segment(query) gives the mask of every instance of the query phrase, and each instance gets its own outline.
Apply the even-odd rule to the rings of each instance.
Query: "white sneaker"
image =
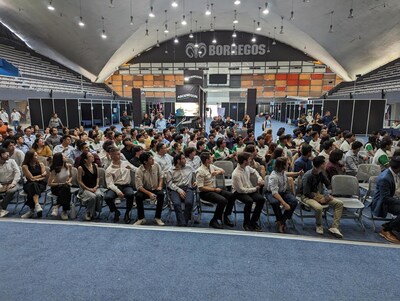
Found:
[[[324,230],[322,225],[320,226],[316,226],[316,233],[322,235],[324,234]]]
[[[9,211],[1,209],[0,210],[0,218],[5,216],[9,214]]]
[[[64,220],[68,220],[68,212],[66,211],[62,211],[61,215],[61,219]]]
[[[51,213],[51,216],[56,217],[58,216],[58,208],[59,210],[58,206],[54,206]]]
[[[42,212],[43,210],[41,206],[39,205],[41,204],[36,204],[34,209],[34,213],[35,211],[38,217],[42,217]]]
[[[28,211],[20,217],[23,219],[27,219],[30,218],[34,215],[34,211],[32,210],[30,210]]]
[[[146,224],[146,219],[139,219],[132,225],[142,225]]]
[[[158,226],[164,226],[165,224],[161,219],[157,218],[155,218],[154,221]]]
[[[343,236],[341,232],[340,232],[338,228],[334,228],[332,227],[327,230],[331,233],[331,234],[337,238],[343,238]]]

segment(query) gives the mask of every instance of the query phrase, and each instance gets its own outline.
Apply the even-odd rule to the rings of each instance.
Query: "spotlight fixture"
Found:
[[[179,42],[177,35],[177,22],[175,22],[175,34],[174,43],[176,44],[180,43]]]
[[[237,18],[237,12],[238,11],[234,10],[234,18],[233,22],[234,24],[238,24],[239,22]]]
[[[164,29],[164,33],[167,34],[169,33],[167,21],[168,20],[167,15],[167,10],[165,10],[165,22]]]
[[[102,39],[106,39],[107,37],[105,29],[104,18],[104,16],[101,17],[102,21],[102,33],[101,35]]]
[[[55,8],[52,4],[52,2],[54,1],[50,0],[48,6],[47,5],[48,10],[54,11],[55,9]]]
[[[261,19],[261,7],[258,7],[258,19],[257,24],[256,31],[261,31],[260,21]]]
[[[83,23],[82,10],[82,1],[80,0],[79,5],[80,5],[79,9],[80,7],[80,16],[78,24],[80,27],[84,27],[85,25],[84,21]]]
[[[198,46],[200,45],[196,42],[194,46],[196,48],[200,47]]]
[[[196,48],[200,47],[199,46],[197,39],[197,26],[198,22],[196,19],[195,21],[196,27],[195,25],[196,31],[196,39],[194,47]]]
[[[280,34],[284,34],[284,28],[283,23],[284,17],[281,17],[281,21]]]
[[[133,16],[133,3],[132,1],[134,0],[130,0],[130,13],[131,11],[130,20],[130,25],[133,25],[134,24],[133,19],[134,19]]]
[[[261,31],[261,29],[260,22],[257,22],[256,32],[257,31]]]
[[[251,41],[251,42],[255,43],[256,42],[256,38],[255,33],[256,27],[255,23],[256,25],[256,20],[253,20],[253,35]]]
[[[309,3],[311,1],[309,0],[303,0],[304,3]]]
[[[293,21],[294,19],[294,0],[292,0],[292,8],[291,12],[290,21]]]
[[[239,0],[235,0],[234,3],[236,5],[240,5],[241,3],[241,1]]]
[[[176,0],[174,0],[171,4],[171,6],[175,8],[178,7],[178,4]]]
[[[174,43],[177,44],[179,43],[178,37],[176,36],[175,35]]]
[[[354,12],[353,8],[354,4],[354,0],[352,0],[351,3],[351,7],[349,11],[349,16],[347,17],[351,19],[354,18],[353,12]]]
[[[256,41],[256,37],[253,33],[253,36],[251,40],[251,42],[255,43]]]
[[[146,37],[149,36],[148,25],[148,20],[145,21],[146,26],[145,35]]]
[[[149,17],[154,18],[155,16],[155,15],[153,11],[153,6],[150,7]]]
[[[231,45],[232,47],[236,47],[236,45],[234,41],[233,41]]]
[[[84,24],[82,16],[80,16],[80,20],[79,20],[78,24],[80,27],[84,27],[85,26],[85,22]]]
[[[237,37],[235,26],[234,25],[233,30],[232,37],[235,38]]]
[[[274,27],[274,38],[272,44],[274,47],[277,43],[276,42],[276,27]]]
[[[263,11],[263,14],[268,14],[269,12],[268,6],[268,2],[266,2],[265,5],[265,7]]]
[[[214,30],[212,43],[215,44],[217,43],[215,31]],[[214,27],[216,27],[216,16],[214,16]]]
[[[193,31],[193,20],[192,11],[190,11],[190,19],[191,27],[190,31],[189,38],[192,39],[194,38]]]
[[[156,47],[160,47],[159,40],[159,29],[156,30],[157,34],[157,40]]]
[[[205,15],[207,16],[211,15],[210,5],[208,4],[207,3],[206,8]]]
[[[185,16],[184,14],[181,22],[181,25],[186,26],[187,24],[187,22]]]
[[[333,33],[334,32],[333,27],[333,15],[334,13],[333,9],[330,13],[331,17],[330,19],[331,23],[330,21],[329,33]]]

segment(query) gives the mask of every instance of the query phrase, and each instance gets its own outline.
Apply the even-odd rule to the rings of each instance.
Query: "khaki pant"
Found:
[[[333,207],[334,211],[333,218],[333,222],[332,227],[335,228],[339,228],[340,220],[343,210],[343,202],[335,198],[328,203],[325,204],[328,205],[332,207]],[[316,224],[317,226],[321,226],[322,224],[323,206],[326,205],[322,205],[315,200],[302,196],[302,200],[308,205],[315,211],[316,219]]]

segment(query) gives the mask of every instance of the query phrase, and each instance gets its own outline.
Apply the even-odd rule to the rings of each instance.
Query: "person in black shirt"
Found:
[[[233,128],[235,126],[235,122],[231,120],[230,116],[227,116],[225,121],[224,124],[224,128]]]
[[[145,113],[143,118],[142,121],[142,125],[145,126],[150,127],[152,123],[152,121],[148,114],[146,113]]]
[[[210,134],[209,137],[209,142],[207,144],[207,149],[211,151],[212,151],[212,150],[215,146],[216,144],[214,138],[215,140],[215,136],[212,134]]]
[[[129,160],[130,163],[136,167],[139,167],[141,164],[141,162],[139,158],[142,153],[143,153],[143,149],[142,147],[137,145],[133,147],[133,152],[134,156]]]

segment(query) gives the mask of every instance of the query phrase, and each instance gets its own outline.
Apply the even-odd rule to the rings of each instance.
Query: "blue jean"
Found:
[[[15,120],[13,121],[12,122],[12,123],[14,127],[14,128],[16,132],[19,125],[19,121]]]
[[[176,216],[178,226],[188,225],[187,224],[190,219],[191,219],[191,215],[193,206],[194,198],[194,193],[193,188],[181,188],[185,191],[186,195],[186,198],[184,199],[181,198],[178,192],[174,191],[171,191],[170,194],[171,200],[173,204]],[[184,212],[182,212],[182,203],[184,203]]]
[[[289,192],[282,192],[280,193],[279,193],[283,200],[290,206],[290,210],[284,210],[283,214],[282,211],[280,207],[281,204],[279,200],[274,197],[273,197],[272,193],[267,193],[266,196],[274,212],[277,221],[284,222],[289,219],[291,219],[292,215],[294,211],[297,206],[298,202],[295,196]]]

